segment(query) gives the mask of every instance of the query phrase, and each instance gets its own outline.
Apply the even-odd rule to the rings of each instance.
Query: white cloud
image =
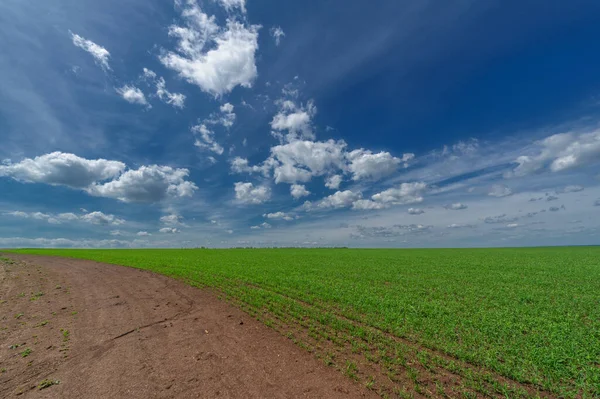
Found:
[[[375,154],[369,150],[359,149],[346,154],[349,161],[349,169],[352,174],[353,180],[360,180],[365,179],[378,180],[395,172],[401,163],[406,167],[411,159],[414,158],[414,154],[404,154],[402,158],[393,157],[389,152],[382,152]]]
[[[171,213],[171,214],[160,217],[160,222],[166,225],[172,226],[176,226],[183,225],[183,217],[177,214],[173,213]]]
[[[165,228],[158,229],[160,233],[169,233],[173,234],[180,233],[180,230],[176,228],[165,227]]]
[[[160,77],[156,82],[156,94],[162,101],[175,107],[180,109],[184,108],[186,97],[184,94],[178,93],[172,93],[166,89],[166,83],[164,78]]]
[[[185,22],[184,26],[172,25],[169,29],[169,35],[178,39],[177,52],[168,51],[160,57],[160,61],[167,67],[175,71],[190,83],[196,85],[209,94],[220,96],[231,91],[235,86],[251,87],[257,75],[257,69],[255,63],[255,54],[258,48],[258,31],[261,27],[257,25],[246,26],[234,19],[228,19],[225,27],[217,26],[214,16],[210,17],[206,14],[194,2],[187,2],[182,11],[182,16]],[[236,6],[243,7],[243,1],[221,0],[223,5],[229,9]]]
[[[343,179],[344,178],[340,175],[334,175],[327,177],[325,181],[325,186],[330,189],[335,189],[335,190],[339,189],[339,187]]]
[[[310,195],[310,191],[308,191],[304,185],[294,184],[290,186],[290,192],[291,196],[295,199],[298,199],[302,197]]]
[[[156,91],[156,96],[162,101],[172,106],[180,109],[184,108],[185,104],[186,96],[180,93],[173,93],[166,89],[166,83],[163,77],[158,77],[156,73],[146,68],[143,68],[143,78],[147,81],[149,81],[155,85]]]
[[[5,213],[6,215],[21,218],[39,220],[43,220],[52,224],[61,224],[61,223],[77,221],[89,223],[97,225],[115,225],[115,226],[124,224],[126,221],[111,214],[105,214],[102,212],[97,211],[80,215],[72,213],[48,214],[40,212],[30,212],[14,211]]]
[[[220,113],[212,113],[208,118],[203,121],[204,124],[221,125],[229,129],[234,123],[236,119],[236,115],[234,112],[234,106],[230,103],[226,103],[220,106]]]
[[[265,202],[270,199],[271,191],[269,187],[265,186],[260,186],[256,187],[251,183],[236,182],[234,186],[236,198],[239,202],[249,204],[260,204]]]
[[[119,95],[121,95],[128,103],[143,105],[151,109],[151,105],[147,101],[143,92],[139,88],[128,85],[123,86],[123,87],[115,89]]]
[[[96,63],[100,65],[103,70],[110,70],[109,62],[110,54],[108,50],[101,46],[74,33],[70,32],[73,44],[78,47],[84,50],[92,55]]]
[[[411,183],[402,183],[399,187],[386,190],[372,196],[372,200],[378,202],[385,204],[400,205],[418,203],[423,201],[423,191],[427,188],[427,184],[423,182],[413,182]]]
[[[214,136],[214,132],[208,128],[205,124],[201,124],[192,127],[191,129],[194,134],[196,134],[196,139],[194,145],[197,147],[211,151],[219,155],[222,155],[224,151],[223,147],[215,141]]]
[[[388,206],[385,204],[380,202],[376,202],[371,200],[365,199],[361,199],[356,201],[352,203],[352,209],[359,210],[377,210],[386,208]]]
[[[74,188],[84,188],[95,182],[113,178],[121,174],[126,167],[124,163],[117,161],[111,161],[103,159],[91,160],[85,159],[72,154],[57,152],[36,157],[32,159],[28,158],[18,163],[9,163],[4,165],[0,165],[0,176],[4,176],[12,178],[18,181],[29,183],[42,183],[52,185],[62,185]]]
[[[18,163],[8,163],[0,166],[0,177],[4,176],[26,183],[42,183],[52,185],[61,185],[77,189],[82,189],[90,195],[117,199],[126,202],[154,202],[172,198],[191,196],[197,188],[195,184],[186,180],[189,174],[188,169],[176,169],[166,166],[153,165],[149,166],[143,166],[138,169],[125,171],[126,165],[121,162],[102,159],[90,160],[79,157],[73,154],[55,152],[31,159],[27,158]]]
[[[331,171],[344,168],[344,149],[346,145],[343,141],[337,141],[329,140],[325,142],[318,142],[297,140],[286,144],[276,146],[271,148],[271,157],[266,164],[273,167],[273,173],[276,183],[289,183],[306,182],[310,181],[312,176],[318,176],[323,175]]]
[[[138,236],[151,236],[151,233],[144,231],[140,231],[135,234]]]
[[[559,172],[565,170],[597,163],[600,158],[600,131],[588,133],[566,133],[556,134],[548,137],[535,143],[534,147],[536,154],[519,156],[515,161],[518,165],[511,174],[507,174],[507,177],[518,176],[523,176],[547,169],[553,172]]]
[[[284,101],[279,101],[280,110],[274,117],[271,122],[272,129],[277,132],[282,132],[287,131],[285,138],[288,142],[299,139],[312,140],[316,137],[313,132],[311,119],[316,115],[317,109],[313,101],[309,101],[306,105],[298,105],[288,99]]]
[[[391,188],[371,196],[371,200],[365,199],[358,199],[352,204],[352,208],[356,210],[375,210],[384,209],[394,205],[403,205],[422,202],[423,200],[423,192],[428,186],[422,182],[414,182],[412,183],[402,183],[398,188]]]
[[[260,226],[265,229],[270,229],[272,227],[269,223],[265,222],[263,222]]]
[[[469,207],[465,204],[461,203],[454,203],[449,205],[448,205],[444,208],[451,210],[463,210],[468,208]]]
[[[281,27],[279,26],[273,26],[270,30],[270,34],[274,39],[276,45],[279,46],[282,38],[285,37],[285,33]]]
[[[190,197],[198,187],[195,184],[186,180],[189,174],[188,169],[177,169],[167,166],[150,165],[152,166],[143,166],[135,170],[129,170],[122,174],[116,179],[106,183],[96,183],[91,185],[84,190],[91,195],[117,199],[124,202],[157,202],[171,198]]]
[[[287,213],[279,211],[279,212],[263,214],[263,217],[276,220],[279,219],[283,220],[288,221],[294,220],[294,217]]]
[[[97,211],[96,212],[92,212],[81,216],[80,218],[81,220],[92,224],[101,225],[121,225],[125,223],[125,221],[114,216],[115,215],[105,214],[101,212]]]
[[[418,208],[409,208],[408,211],[409,214],[414,215],[419,215],[424,213],[426,212],[422,209]]]
[[[508,196],[512,194],[512,190],[507,186],[499,184],[494,184],[491,188],[488,194],[489,196],[500,197],[504,197]]]
[[[338,191],[331,195],[326,197],[315,203],[310,203],[308,200],[303,207],[308,211],[318,209],[336,209],[350,207],[353,203],[361,198],[361,193],[357,193],[350,190],[343,191]]]
[[[243,13],[247,12],[246,11],[245,6],[245,1],[247,0],[216,0],[229,12],[230,12],[236,8],[237,8]]]

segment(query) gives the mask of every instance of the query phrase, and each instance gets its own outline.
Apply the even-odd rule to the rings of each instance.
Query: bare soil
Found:
[[[11,261],[0,261],[0,397],[68,398],[375,398],[379,396],[324,364],[280,334],[255,320],[239,309],[219,299],[213,291],[194,288],[178,281],[149,272],[89,261],[9,254],[3,256]]]

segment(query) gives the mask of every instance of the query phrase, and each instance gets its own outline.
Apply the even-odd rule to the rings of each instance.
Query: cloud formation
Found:
[[[217,97],[232,91],[235,86],[250,87],[257,76],[257,68],[255,62],[255,54],[258,49],[258,32],[261,26],[255,25],[247,26],[233,18],[228,19],[224,28],[218,25],[214,16],[207,16],[195,2],[187,2],[182,7],[183,25],[172,25],[169,29],[169,36],[178,40],[177,51],[168,51],[159,57],[162,64],[178,73],[180,77],[197,86],[203,91]],[[245,3],[240,0],[221,0],[222,5],[229,10],[238,7],[245,11]]]
[[[151,105],[147,101],[143,92],[138,88],[134,86],[128,85],[123,86],[123,87],[115,89],[118,94],[129,103],[143,105],[151,109]]]
[[[39,212],[31,212],[13,211],[5,213],[5,215],[21,218],[46,221],[51,224],[59,224],[77,221],[84,222],[96,225],[113,225],[115,226],[124,224],[125,220],[117,217],[111,214],[106,214],[102,212],[98,211],[82,214],[68,213],[50,214]]]
[[[70,32],[71,38],[74,45],[78,47],[91,54],[97,64],[101,66],[102,69],[106,71],[111,69],[109,63],[110,53],[107,49],[103,47],[72,32]]]
[[[585,133],[573,133],[575,132],[556,134],[548,137],[542,140],[535,142],[533,154],[519,156],[515,161],[518,165],[508,177],[513,176],[519,177],[542,171],[546,169],[552,172],[559,172],[582,166],[590,165],[598,162],[600,158],[600,131]]]
[[[250,204],[254,205],[263,203],[270,199],[271,194],[271,190],[266,186],[258,186],[256,187],[251,183],[238,182],[234,184],[235,195],[237,200],[242,203],[246,204]]]
[[[285,37],[285,33],[281,27],[279,26],[273,26],[269,31],[275,42],[276,46],[279,46],[283,37]]]

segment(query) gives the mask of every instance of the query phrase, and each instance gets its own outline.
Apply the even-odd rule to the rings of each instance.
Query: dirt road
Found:
[[[378,397],[333,369],[329,368],[284,337],[248,316],[237,308],[218,299],[214,293],[194,288],[175,280],[144,271],[87,261],[20,255],[0,255],[0,397],[69,398],[335,398]]]

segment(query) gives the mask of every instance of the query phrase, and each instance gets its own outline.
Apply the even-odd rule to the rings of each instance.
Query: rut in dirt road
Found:
[[[380,397],[323,364],[279,334],[260,323],[233,306],[218,299],[214,293],[188,286],[184,283],[145,271],[87,261],[22,255],[8,255],[9,261],[0,261],[1,312],[4,316],[0,341],[7,344],[0,349],[0,397],[107,398],[304,398],[337,398]]]

